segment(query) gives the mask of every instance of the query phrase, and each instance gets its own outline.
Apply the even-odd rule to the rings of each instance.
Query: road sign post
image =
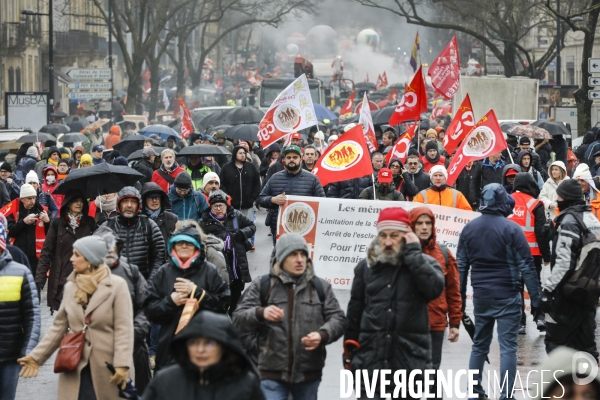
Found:
[[[591,100],[600,100],[600,90],[592,90],[588,91],[588,98]]]
[[[588,72],[591,73],[600,73],[600,58],[588,58]]]
[[[588,77],[588,85],[592,87],[599,86],[600,86],[600,77]]]
[[[70,99],[111,99],[111,92],[71,92],[66,96]]]
[[[86,89],[111,89],[111,83],[109,82],[77,82],[75,83],[71,83],[67,84],[67,88],[77,90],[77,89],[81,90]]]
[[[66,74],[70,79],[84,80],[109,80],[111,77],[111,72],[110,68],[77,68],[69,70]]]

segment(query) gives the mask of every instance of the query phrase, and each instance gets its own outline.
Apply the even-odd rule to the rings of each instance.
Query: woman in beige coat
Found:
[[[74,333],[83,329],[85,318],[92,313],[86,333],[86,339],[82,357],[75,371],[59,373],[58,398],[62,400],[114,400],[118,399],[118,387],[124,388],[128,377],[134,377],[133,360],[134,331],[132,305],[127,283],[122,278],[111,274],[109,269],[104,263],[104,259],[111,245],[95,235],[78,239],[73,245],[73,272],[69,277],[65,286],[63,300],[53,322],[52,326],[44,338],[29,355],[18,360],[23,367],[20,376],[27,378],[37,376],[39,366],[45,363],[58,348],[63,337],[70,328]],[[112,377],[104,362],[113,363],[117,372]]]

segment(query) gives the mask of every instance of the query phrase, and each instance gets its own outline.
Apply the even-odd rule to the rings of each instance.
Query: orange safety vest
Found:
[[[46,232],[45,228],[44,223],[40,218],[36,223],[35,229],[36,247],[36,256],[39,260],[42,248],[46,238]],[[17,198],[2,208],[0,211],[2,213],[7,217],[12,214],[16,223],[19,218],[20,199]],[[14,245],[15,238],[11,238],[11,245]],[[48,211],[47,207],[42,205],[44,211]]]
[[[523,231],[530,248],[531,254],[534,256],[541,256],[541,254],[534,231],[535,225],[535,216],[533,215],[533,211],[541,201],[521,192],[515,192],[511,195],[515,201],[514,211],[512,215],[507,218],[517,223]]]

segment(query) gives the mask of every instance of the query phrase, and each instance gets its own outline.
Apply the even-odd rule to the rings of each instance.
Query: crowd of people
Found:
[[[563,291],[563,282],[581,261],[582,248],[589,242],[586,233],[600,234],[597,170],[600,152],[593,154],[595,165],[583,162],[567,168],[567,143],[560,138],[536,143],[528,137],[509,138],[509,149],[466,166],[454,187],[447,186],[447,166],[453,156],[444,150],[443,140],[448,119],[422,123],[406,159],[386,158],[399,134],[393,127],[376,131],[380,146],[371,156],[374,173],[324,186],[311,171],[329,144],[354,126],[332,127],[325,132],[312,128],[306,137],[294,132],[289,144],[275,143],[264,150],[258,141],[230,141],[221,134],[194,133],[185,142],[170,136],[159,155],[154,146],[159,138],[147,138],[140,160],[129,161],[112,148],[126,136],[137,134],[112,126],[106,136],[99,131],[86,131],[87,144],[59,147],[48,141],[45,146],[23,145],[14,162],[0,165],[0,199],[5,215],[0,215],[0,398],[14,399],[19,377],[32,377],[57,350],[64,351],[61,342],[66,333],[84,331],[85,341],[75,369],[59,372],[59,399],[116,399],[132,380],[143,399],[201,398],[254,399],[316,399],[326,357],[325,346],[342,338],[361,344],[350,351],[350,369],[424,369],[440,367],[445,330],[451,343],[457,341],[465,307],[468,275],[473,289],[475,333],[469,368],[482,371],[492,338],[493,325],[498,323],[502,374],[508,373],[511,389],[516,373],[517,334],[525,334],[524,284],[529,294],[532,314],[538,330],[545,331],[546,352],[565,346],[599,357],[594,338],[596,308]],[[277,216],[288,195],[372,200],[409,201],[424,204],[407,212],[401,207],[384,208],[377,217],[376,236],[354,272],[350,301],[345,314],[327,281],[317,276],[305,238],[295,234],[277,235]],[[73,169],[86,168],[103,163],[128,166],[144,175],[135,185],[89,199],[82,192],[54,193]],[[436,217],[427,204],[481,212],[481,216],[468,223],[460,235],[456,257],[436,240]],[[227,147],[232,156],[178,156],[180,148],[200,144]],[[248,252],[271,252],[270,274],[251,277]],[[264,208],[273,248],[256,247],[256,210]],[[54,320],[41,339],[40,303],[43,289]],[[196,299],[200,311],[186,320],[190,299]],[[487,398],[482,385],[475,387],[479,398]],[[541,271],[550,266],[546,280]],[[600,141],[585,144],[593,149]]]

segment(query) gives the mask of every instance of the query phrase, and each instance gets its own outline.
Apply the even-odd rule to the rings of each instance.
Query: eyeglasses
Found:
[[[226,208],[226,205],[221,203],[217,203],[219,204],[215,204],[211,206],[211,209],[218,210],[218,209],[222,209]]]
[[[175,189],[177,193],[187,194],[190,189],[191,188],[180,188],[176,187]]]
[[[392,165],[391,164],[390,169],[400,169],[400,166],[398,165]]]
[[[146,198],[151,201],[158,201],[162,198],[159,196],[154,196]]]
[[[194,244],[190,242],[186,241],[178,241],[174,243],[175,246],[184,247],[188,246],[189,247],[194,247]]]
[[[416,162],[411,162],[407,163],[407,165],[417,165],[420,163]]]

